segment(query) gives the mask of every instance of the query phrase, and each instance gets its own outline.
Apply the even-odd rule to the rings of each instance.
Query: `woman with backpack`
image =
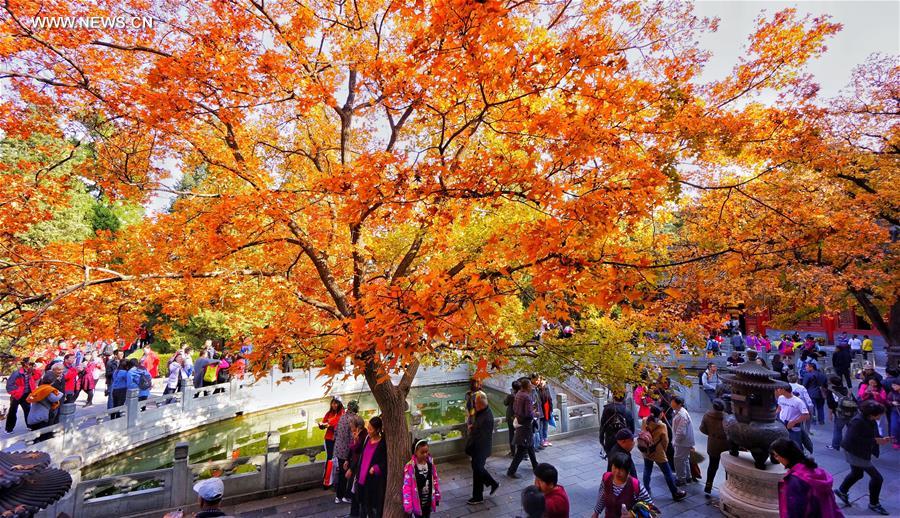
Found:
[[[133,359],[129,362],[131,366],[128,371],[128,380],[127,389],[138,389],[138,400],[141,401],[148,399],[152,388],[152,376],[143,363]]]
[[[884,406],[874,401],[869,400],[860,402],[860,413],[851,420],[848,426],[841,445],[844,450],[846,459],[850,467],[850,472],[841,484],[834,492],[848,507],[850,504],[849,491],[854,484],[863,478],[863,474],[868,474],[870,478],[868,491],[869,495],[869,510],[882,515],[891,514],[880,505],[880,494],[884,478],[873,464],[871,458],[879,456],[879,445],[887,445],[890,441],[890,437],[879,437],[877,422],[885,413]]]
[[[709,463],[706,476],[706,480],[704,492],[708,498],[711,494],[713,482],[717,472],[720,462],[721,454],[729,449],[727,438],[725,434],[723,422],[725,405],[721,399],[715,399],[712,403],[712,408],[704,414],[699,427],[699,431],[708,436],[707,445],[707,453],[709,457]]]
[[[843,437],[843,430],[858,411],[858,403],[855,397],[843,383],[841,376],[837,375],[833,375],[828,378],[830,386],[826,403],[829,409],[833,423],[833,435],[831,444],[826,445],[826,449],[839,450],[841,441]]]
[[[646,487],[628,473],[627,462],[628,460],[624,454],[616,454],[611,459],[611,465],[612,471],[603,474],[592,518],[598,518],[605,512],[605,518],[626,518],[632,515],[628,512],[640,501],[652,507],[653,503],[652,498]]]
[[[687,497],[687,493],[677,488],[672,470],[668,460],[666,449],[669,443],[669,437],[667,427],[660,421],[662,414],[662,409],[655,405],[650,405],[650,415],[643,420],[640,434],[638,435],[637,444],[644,458],[643,483],[645,488],[650,488],[650,480],[654,464],[658,465],[662,472],[673,499],[679,501]]]
[[[784,438],[775,440],[770,447],[770,455],[788,470],[778,485],[780,518],[842,518],[843,514],[836,504],[832,488],[833,480],[831,475],[820,467],[810,458],[806,457],[800,447],[793,441]]]

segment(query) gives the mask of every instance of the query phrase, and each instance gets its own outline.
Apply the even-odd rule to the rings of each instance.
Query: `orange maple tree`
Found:
[[[66,157],[67,149],[48,151],[45,160],[15,164],[18,186],[2,185],[4,197],[45,190],[42,203],[62,203],[58,187],[75,175],[99,187],[108,197],[146,203],[163,194],[177,196],[170,209],[110,236],[38,249],[24,245],[12,230],[3,234],[5,333],[21,341],[84,331],[86,314],[107,313],[134,320],[152,303],[172,318],[186,318],[199,308],[227,306],[255,322],[256,359],[278,358],[282,352],[301,353],[327,376],[364,375],[384,415],[390,465],[404,464],[410,451],[405,398],[420,365],[468,354],[477,359],[478,376],[523,336],[519,322],[566,318],[578,308],[653,307],[666,267],[704,264],[735,249],[673,249],[675,239],[653,229],[677,201],[683,162],[691,160],[704,176],[719,176],[729,167],[735,138],[751,139],[776,122],[759,120],[770,114],[741,100],[765,88],[800,96],[799,66],[823,50],[823,39],[838,28],[823,19],[801,19],[791,10],[762,21],[733,77],[704,85],[697,78],[706,56],[693,44],[698,32],[715,29],[715,21],[695,18],[688,3],[423,0],[336,2],[239,1],[157,2],[127,0],[95,2],[11,0],[4,5],[0,51],[6,95],[0,121],[7,134],[29,139],[36,131],[92,148],[92,159],[62,176],[35,174]],[[154,26],[116,30],[38,28],[35,16],[149,16]],[[1,219],[22,226],[41,216],[32,204],[3,205]],[[400,516],[400,470],[388,474],[386,516]],[[171,171],[192,177],[189,189],[178,185]],[[739,156],[741,166],[763,163],[758,156]],[[96,317],[90,325],[111,325]]]

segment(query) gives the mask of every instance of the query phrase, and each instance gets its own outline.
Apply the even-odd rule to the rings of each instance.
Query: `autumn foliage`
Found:
[[[875,206],[894,212],[898,203],[850,185],[867,208],[848,220],[838,200],[847,194],[822,181],[840,174],[831,158],[851,159],[824,130],[843,115],[818,107],[812,82],[800,68],[839,27],[824,18],[804,19],[789,10],[761,20],[745,56],[728,79],[704,84],[698,77],[706,57],[694,44],[698,32],[715,29],[716,21],[695,18],[689,4],[629,2],[370,1],[346,2],[231,1],[159,2],[128,0],[94,2],[17,0],[5,3],[0,40],[4,94],[0,123],[8,137],[26,140],[48,135],[62,143],[29,161],[2,164],[3,332],[21,346],[47,337],[133,327],[151,304],[172,319],[186,319],[200,308],[224,309],[258,324],[252,335],[260,361],[293,351],[329,375],[364,375],[385,413],[391,460],[405,459],[408,449],[403,403],[419,364],[471,358],[482,376],[490,364],[502,367],[543,318],[555,320],[585,315],[585,337],[593,321],[609,335],[611,310],[629,320],[630,339],[661,325],[695,334],[696,300],[716,300],[728,284],[713,273],[743,274],[758,261],[775,272],[786,249],[806,254],[824,231],[835,244],[850,235],[884,241]],[[158,204],[161,196],[172,198],[171,208],[117,232],[74,243],[31,248],[17,236],[32,223],[48,216],[43,208],[64,202],[65,187],[74,177],[90,183],[111,199]],[[150,15],[153,28],[55,30],[34,28],[39,16]],[[597,377],[622,376],[625,368],[606,369],[602,353],[580,366]],[[92,152],[75,167],[57,168],[78,145]],[[851,143],[860,168],[871,161],[888,162]],[[754,100],[763,90],[779,93],[774,107]],[[398,495],[399,477],[390,479],[388,494]],[[896,69],[886,79],[896,87]]]

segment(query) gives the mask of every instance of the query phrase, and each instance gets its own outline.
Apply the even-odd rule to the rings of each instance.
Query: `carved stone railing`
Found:
[[[190,488],[196,480],[210,476],[220,476],[225,486],[225,505],[321,486],[324,472],[325,449],[323,445],[280,451],[280,432],[274,431],[267,434],[266,454],[189,464],[187,442],[176,445],[171,468],[81,481],[82,463],[80,457],[70,457],[61,465],[73,475],[73,489],[55,505],[40,513],[39,517],[55,517],[62,512],[81,518],[103,518],[131,516],[142,518],[159,517],[167,511],[182,508],[190,512],[197,498]],[[460,424],[422,429],[415,424],[421,422],[421,415],[412,414],[412,432],[413,438],[428,438],[432,456],[440,461],[464,455],[466,425]],[[558,425],[550,430],[553,437],[597,428],[597,403],[568,406],[566,394],[558,394],[555,415]],[[495,418],[493,445],[495,452],[505,452],[508,448],[505,418]],[[146,413],[161,411],[170,405],[157,408],[150,402],[136,407]],[[64,427],[59,425],[54,431],[64,434]],[[109,422],[126,421],[120,417]]]

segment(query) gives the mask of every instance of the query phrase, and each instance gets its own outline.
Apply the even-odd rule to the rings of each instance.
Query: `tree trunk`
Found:
[[[407,398],[412,381],[419,366],[417,362],[408,366],[399,384],[395,385],[388,380],[379,384],[371,368],[367,370],[366,379],[381,412],[387,449],[387,476],[383,518],[406,518],[402,504],[403,466],[411,458],[412,450],[411,436],[407,416]]]
[[[872,324],[879,332],[886,341],[887,363],[888,367],[900,368],[900,298],[895,297],[889,310],[888,322],[885,320],[875,304],[870,299],[868,295],[865,291],[851,289],[851,291]]]

